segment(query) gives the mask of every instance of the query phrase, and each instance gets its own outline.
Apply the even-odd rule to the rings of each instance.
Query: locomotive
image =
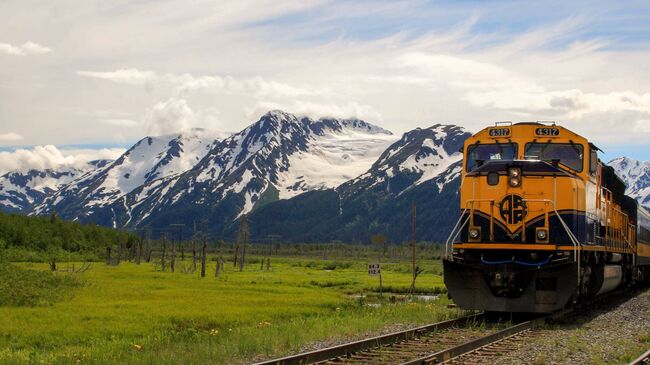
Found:
[[[482,130],[466,140],[462,150],[464,156],[460,192],[460,216],[447,241],[443,260],[444,280],[450,297],[460,308],[499,312],[551,313],[585,299],[611,291],[620,286],[639,283],[650,279],[650,214],[632,198],[624,194],[626,186],[612,168],[602,163],[598,157],[599,148],[584,137],[554,123],[498,123]]]

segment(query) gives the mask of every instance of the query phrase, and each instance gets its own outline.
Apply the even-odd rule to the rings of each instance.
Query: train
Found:
[[[444,281],[450,298],[462,309],[495,312],[551,313],[624,286],[636,285],[650,280],[650,213],[635,200],[625,194],[626,186],[613,168],[599,160],[600,149],[586,138],[552,122],[507,123],[488,127],[468,138],[462,148],[463,158],[460,192],[460,215],[446,242],[443,263]]]

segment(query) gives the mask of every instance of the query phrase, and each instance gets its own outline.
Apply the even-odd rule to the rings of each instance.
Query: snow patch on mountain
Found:
[[[608,165],[614,168],[617,173],[627,185],[626,194],[634,198],[640,203],[646,207],[650,207],[650,161],[640,161],[625,157],[618,157],[609,162]]]
[[[33,214],[43,214],[53,211],[59,211],[70,205],[79,207],[75,213],[75,217],[93,214],[97,207],[104,207],[116,203],[110,208],[115,221],[119,213],[123,213],[130,217],[132,206],[119,201],[123,197],[140,188],[159,179],[180,174],[192,168],[207,154],[218,139],[224,137],[223,133],[195,128],[174,135],[146,137],[139,141],[116,160],[103,168],[92,171],[64,186],[36,208]],[[131,198],[129,202],[136,206],[139,200]]]
[[[333,188],[363,173],[391,143],[396,140],[395,136],[384,130],[377,127],[359,128],[328,131],[319,136],[312,137],[306,150],[288,156],[288,170],[279,172],[277,184],[280,199],[287,199],[309,190]],[[341,125],[349,126],[349,122]]]
[[[0,177],[0,209],[11,211],[25,212],[31,210],[33,205],[41,203],[45,198],[58,190],[63,186],[84,175],[100,166],[104,166],[108,161],[103,160],[99,161],[93,161],[77,167],[63,166],[58,169],[34,170],[29,170],[25,172],[10,172],[5,174]]]

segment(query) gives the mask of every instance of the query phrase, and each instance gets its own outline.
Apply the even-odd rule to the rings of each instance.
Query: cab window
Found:
[[[518,149],[516,144],[512,143],[502,143],[500,144],[477,144],[469,146],[467,150],[467,162],[466,171],[470,171],[478,167],[480,161],[482,163],[484,162],[498,160],[513,160],[516,158]]]
[[[525,147],[524,158],[528,160],[538,160],[550,162],[554,160],[558,160],[560,164],[580,173],[583,169],[583,153],[584,149],[582,145],[576,144],[544,143],[528,143]]]
[[[592,149],[590,155],[590,160],[589,171],[592,176],[595,176],[597,171],[598,163],[598,157],[596,149]]]

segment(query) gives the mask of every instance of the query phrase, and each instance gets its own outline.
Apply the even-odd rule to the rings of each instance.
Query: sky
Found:
[[[27,167],[43,168],[80,163],[97,158],[114,158],[143,136],[168,134],[195,127],[231,132],[240,130],[273,108],[301,115],[360,118],[398,133],[439,123],[459,124],[474,132],[498,121],[554,121],[587,137],[604,150],[604,161],[622,155],[650,161],[650,4],[646,1],[369,1],[285,0],[194,1],[0,0],[0,172]]]

